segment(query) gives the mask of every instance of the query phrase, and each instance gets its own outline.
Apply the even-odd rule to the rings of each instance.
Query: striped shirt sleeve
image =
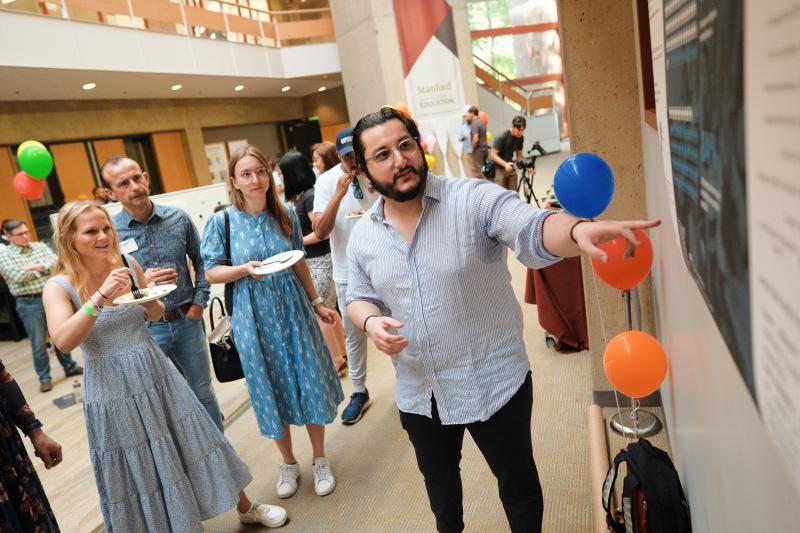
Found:
[[[346,306],[355,301],[367,301],[372,303],[379,307],[383,316],[392,316],[392,312],[384,303],[376,292],[368,275],[364,269],[353,239],[351,239],[347,252],[349,264],[348,287],[346,298]],[[353,236],[357,237],[354,232]]]
[[[522,201],[516,192],[507,190],[489,182],[479,180],[473,190],[473,205],[480,224],[488,237],[504,244],[515,251],[517,259],[529,268],[538,269],[560,261],[560,257],[551,254],[545,249],[543,241],[543,227],[545,219],[556,211],[542,210]]]

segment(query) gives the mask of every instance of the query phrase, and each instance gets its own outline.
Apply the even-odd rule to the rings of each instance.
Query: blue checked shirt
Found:
[[[396,399],[400,411],[431,417],[431,396],[436,398],[438,411],[443,424],[463,424],[486,420],[503,407],[522,384],[530,367],[523,340],[522,313],[512,288],[507,262],[508,247],[514,249],[519,260],[530,268],[541,268],[561,259],[544,250],[541,227],[551,211],[539,210],[520,200],[519,195],[484,180],[444,178],[429,174],[419,221],[410,246],[383,217],[383,198],[379,199],[354,228],[348,245],[349,271],[347,302],[370,301],[404,325],[399,331],[409,342],[409,346],[393,359],[397,373]]]
[[[117,214],[113,219],[121,243],[133,238],[138,249],[128,253],[137,259],[143,270],[157,266],[166,261],[174,263],[178,274],[177,289],[163,299],[167,311],[189,302],[205,307],[209,299],[210,289],[205,277],[203,260],[200,251],[200,236],[188,213],[178,208],[154,203],[151,215],[145,223],[141,223],[124,210]],[[186,257],[190,257],[195,273],[195,284],[193,285],[189,272]]]

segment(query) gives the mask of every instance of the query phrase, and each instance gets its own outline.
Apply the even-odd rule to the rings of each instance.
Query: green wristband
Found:
[[[97,318],[98,314],[95,310],[95,308],[89,303],[87,302],[83,304],[82,308],[86,313],[94,318]]]

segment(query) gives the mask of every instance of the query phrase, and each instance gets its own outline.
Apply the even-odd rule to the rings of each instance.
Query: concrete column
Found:
[[[613,170],[615,178],[615,194],[610,207],[600,218],[609,220],[637,218],[646,218],[644,174],[640,124],[642,111],[638,94],[637,56],[636,51],[633,8],[631,2],[587,2],[583,0],[559,0],[558,5],[565,81],[569,102],[570,141],[573,152],[593,152],[604,158]],[[623,302],[619,292],[594,279],[590,262],[584,258],[583,274],[591,352],[593,360],[593,383],[595,391],[608,391],[612,389],[603,372],[602,357],[607,341],[626,329]],[[642,301],[643,329],[653,335],[653,309],[649,277],[639,288]]]
[[[212,184],[208,160],[205,153],[205,144],[201,127],[186,127],[185,132],[186,152],[188,156],[188,163],[193,173],[193,176],[196,186],[203,186]]]

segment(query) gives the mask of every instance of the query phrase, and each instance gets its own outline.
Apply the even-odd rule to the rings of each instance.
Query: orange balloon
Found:
[[[595,258],[591,259],[593,269],[602,280],[609,285],[623,291],[631,289],[643,281],[651,269],[653,258],[653,251],[651,242],[646,232],[636,229],[635,233],[640,244],[633,249],[633,253],[630,257],[624,258],[630,243],[621,236],[598,247],[608,254],[608,260],[605,264]]]
[[[404,102],[397,102],[393,107],[398,111],[409,117],[411,116],[410,110],[408,105]]]
[[[478,117],[487,125],[489,124],[489,120],[487,115],[485,112],[481,111],[478,113]]]
[[[653,337],[640,331],[626,331],[613,338],[606,347],[603,358],[603,363],[605,374],[614,387],[627,396],[633,398],[642,398],[652,393],[658,389],[666,376],[667,368],[667,356],[661,344]]]

